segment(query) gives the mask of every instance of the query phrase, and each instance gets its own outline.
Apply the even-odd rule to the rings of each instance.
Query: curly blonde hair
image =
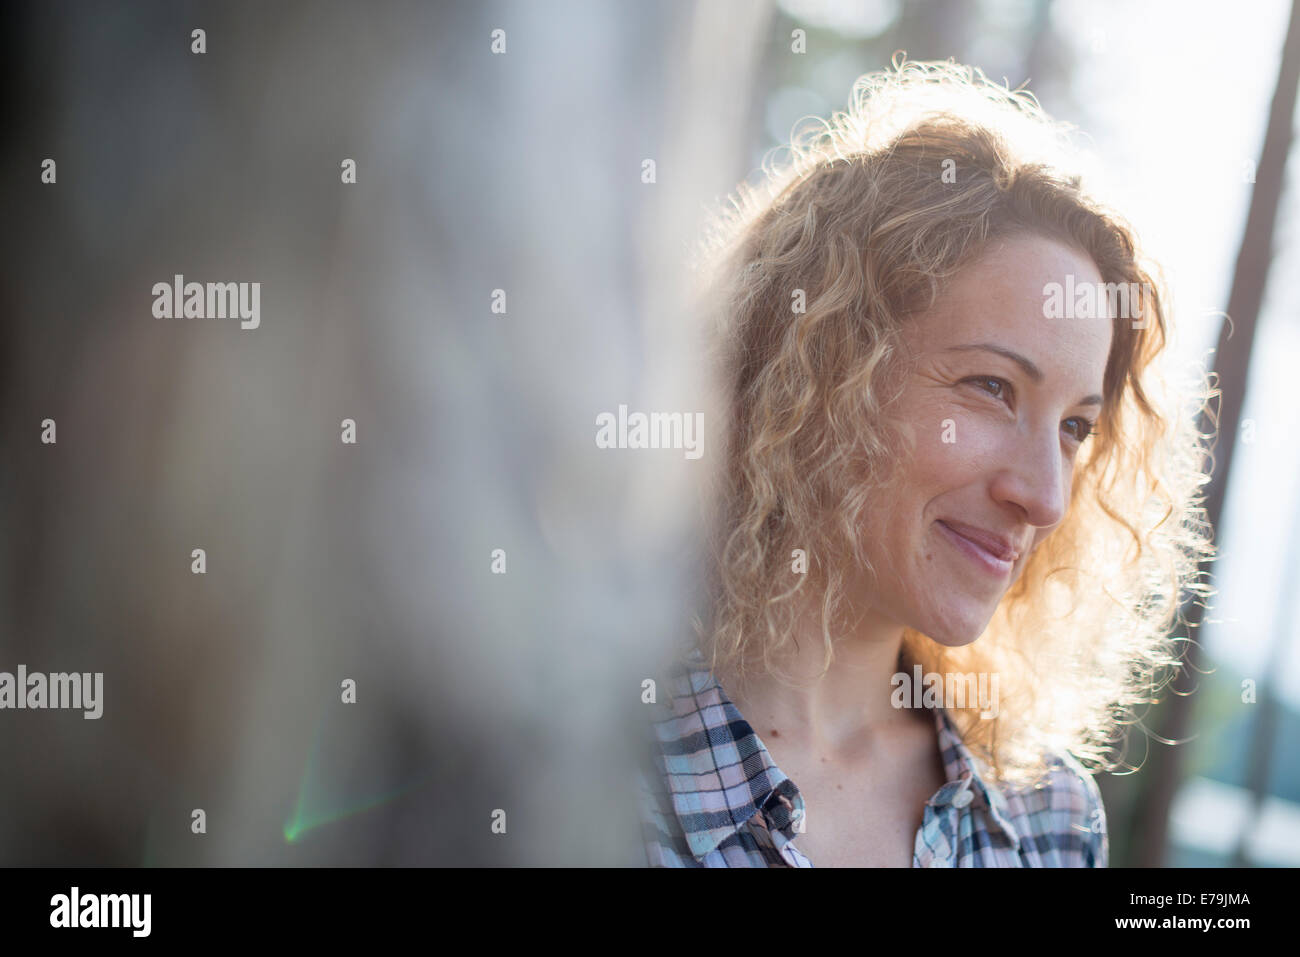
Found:
[[[799,610],[819,602],[827,668],[834,653],[830,624],[845,605],[846,558],[869,569],[858,524],[873,496],[905,461],[906,436],[887,413],[900,385],[901,328],[993,240],[1024,233],[1059,239],[1091,256],[1105,283],[1136,283],[1146,292],[1141,324],[1116,318],[1097,432],[1078,454],[1067,516],[1030,556],[978,641],[953,649],[906,628],[901,665],[939,673],[998,673],[1002,690],[998,718],[980,719],[977,707],[949,711],[969,748],[986,761],[1000,781],[1027,783],[1046,772],[1048,755],[1069,753],[1091,770],[1115,768],[1108,757],[1139,704],[1152,702],[1179,663],[1171,630],[1187,592],[1210,595],[1197,570],[1215,552],[1200,503],[1207,450],[1194,418],[1214,394],[1203,375],[1196,396],[1175,394],[1153,362],[1167,345],[1167,295],[1157,269],[1140,254],[1132,227],[1081,188],[1068,126],[1049,119],[1031,93],[997,84],[972,67],[895,58],[892,69],[864,75],[853,86],[849,112],[794,133],[785,166],[764,162],[766,192],[744,185],[713,213],[695,264],[709,294],[723,394],[722,464],[713,478],[707,614],[697,621],[696,641],[715,672],[724,665],[741,679],[755,667],[783,676],[772,660],[789,646]],[[795,548],[807,554],[809,575],[791,571]],[[791,311],[797,289],[806,297],[804,312]]]

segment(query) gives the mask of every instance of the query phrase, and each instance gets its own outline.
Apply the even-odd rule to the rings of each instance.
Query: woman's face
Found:
[[[872,604],[875,614],[911,627],[945,645],[958,646],[978,639],[1030,553],[1065,517],[1080,441],[1096,420],[1113,330],[1109,318],[1045,319],[1045,285],[1102,282],[1091,258],[1055,241],[1032,235],[995,241],[980,259],[959,272],[928,311],[911,319],[904,334],[909,372],[896,409],[901,422],[915,437],[915,454],[871,507],[861,534],[880,577]],[[971,541],[985,536],[984,548]]]

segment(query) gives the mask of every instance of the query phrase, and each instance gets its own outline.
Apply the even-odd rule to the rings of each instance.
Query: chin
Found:
[[[991,614],[976,620],[970,619],[963,621],[936,622],[930,623],[930,628],[920,627],[916,629],[937,643],[946,647],[955,648],[971,644],[981,636],[991,619]]]
[[[965,646],[971,644],[978,638],[980,633],[955,634],[932,634],[927,632],[923,632],[933,641],[937,644],[950,648],[956,648]]]

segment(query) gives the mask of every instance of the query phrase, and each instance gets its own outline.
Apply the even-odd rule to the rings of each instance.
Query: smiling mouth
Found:
[[[935,522],[940,527],[943,534],[952,545],[975,564],[991,575],[1000,578],[1005,578],[1014,566],[1014,561],[1000,558],[981,545],[957,532],[940,519]]]

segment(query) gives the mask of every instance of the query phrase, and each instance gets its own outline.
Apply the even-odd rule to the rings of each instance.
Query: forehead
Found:
[[[1100,392],[1113,332],[1111,320],[1105,316],[1058,318],[1045,316],[1048,288],[1055,282],[1063,289],[1079,289],[1084,284],[1100,284],[1103,280],[1094,262],[1084,253],[1053,239],[1030,235],[996,240],[978,258],[958,272],[943,289],[930,309],[913,317],[903,333],[912,353],[919,357],[952,359],[989,357],[989,353],[948,351],[950,347],[979,343],[995,344],[1027,356],[1047,374],[1045,384]]]

